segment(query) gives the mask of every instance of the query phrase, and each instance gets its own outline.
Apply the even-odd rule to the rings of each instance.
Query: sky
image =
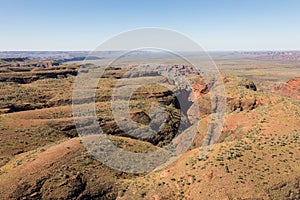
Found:
[[[0,0],[0,51],[13,50],[92,50],[108,39],[120,33],[134,29],[146,27],[153,27],[170,29],[181,33],[189,37],[198,43],[206,50],[214,51],[233,50],[300,50],[300,0],[294,0],[167,0],[41,0]]]

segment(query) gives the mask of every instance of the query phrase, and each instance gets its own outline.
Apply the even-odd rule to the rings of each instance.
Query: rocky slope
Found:
[[[218,142],[206,157],[199,159],[199,148],[207,132],[212,110],[210,86],[199,76],[193,84],[193,90],[182,94],[182,98],[191,104],[198,102],[200,111],[199,116],[198,132],[189,150],[173,163],[165,168],[146,174],[134,174],[117,171],[106,166],[94,158],[84,147],[78,135],[74,125],[71,101],[71,92],[77,69],[75,65],[61,65],[40,69],[34,68],[23,73],[11,70],[11,66],[1,67],[0,77],[39,77],[38,79],[25,82],[19,82],[12,78],[1,82],[0,117],[0,199],[153,199],[157,200],[168,199],[300,199],[300,167],[300,104],[286,95],[294,98],[299,87],[297,78],[275,89],[278,94],[266,94],[260,91],[253,81],[227,75],[223,77],[226,91],[226,117],[222,132]],[[111,67],[105,73],[96,90],[96,110],[99,124],[114,144],[127,151],[138,153],[155,151],[175,137],[179,118],[195,115],[189,107],[184,108],[185,112],[181,112],[175,96],[176,92],[171,92],[168,88],[155,85],[146,85],[135,90],[130,100],[130,118],[141,126],[151,123],[151,114],[149,110],[153,104],[161,104],[167,108],[168,119],[166,124],[157,135],[142,141],[124,134],[115,123],[110,106],[110,97],[114,86],[124,73],[124,69],[119,67]],[[134,87],[139,82],[142,74],[147,81],[169,81],[158,77],[157,74],[137,72],[125,77],[126,85]],[[58,77],[56,71],[69,70],[73,73]],[[44,73],[55,73],[50,76],[40,75],[40,71]]]
[[[281,84],[274,86],[273,91],[273,93],[285,96],[290,97],[300,102],[300,78],[295,78],[288,81],[284,84]]]

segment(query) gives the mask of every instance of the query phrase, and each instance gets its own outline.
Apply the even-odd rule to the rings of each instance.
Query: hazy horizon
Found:
[[[117,52],[128,51],[126,50],[102,50],[98,51],[90,50],[46,50],[48,49],[42,50],[32,50],[28,49],[30,50],[0,50],[0,52]],[[270,50],[272,49],[260,50],[245,49],[237,50],[207,50],[206,52],[244,52],[300,52],[300,48],[298,49],[293,49],[289,50],[285,49],[278,49]],[[180,52],[198,52],[196,51],[183,50],[181,51],[177,51]]]

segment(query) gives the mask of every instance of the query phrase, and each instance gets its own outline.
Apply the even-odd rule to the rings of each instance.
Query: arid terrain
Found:
[[[300,198],[300,52],[226,52],[210,53],[219,70],[226,90],[226,113],[224,125],[217,143],[204,158],[199,158],[199,149],[208,129],[212,113],[210,86],[204,81],[202,76],[198,74],[193,85],[194,96],[182,97],[199,103],[200,119],[197,125],[197,133],[189,149],[174,162],[161,169],[146,173],[129,173],[110,168],[92,156],[86,149],[78,135],[74,121],[72,107],[72,92],[75,80],[86,52],[1,52],[0,58],[0,199],[109,199],[151,199],[155,200],[172,199],[229,199],[287,199],[296,200]],[[120,129],[114,119],[110,106],[114,86],[122,76],[127,86],[135,86],[141,79],[151,82],[167,81],[153,73],[148,73],[142,70],[124,76],[128,70],[140,63],[130,56],[123,63],[106,68],[96,88],[95,99],[95,107],[99,125],[115,145],[127,151],[138,153],[150,152],[160,148],[176,137],[180,119],[195,114],[189,112],[179,105],[176,95],[166,87],[155,84],[149,84],[138,88],[130,98],[130,117],[141,126],[151,123],[151,114],[149,110],[154,102],[165,106],[167,113],[167,120],[157,134],[146,139],[130,136]],[[157,66],[161,63],[175,70],[192,71],[192,67],[184,65],[178,61],[160,56],[156,59],[145,56],[145,64],[148,59]],[[105,61],[113,56],[114,52],[101,52],[92,58],[88,62],[92,63],[97,59]],[[190,54],[191,60],[197,55]]]

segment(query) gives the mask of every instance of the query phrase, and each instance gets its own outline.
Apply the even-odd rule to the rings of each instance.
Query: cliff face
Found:
[[[17,71],[18,69],[16,68],[20,67],[32,67],[47,68],[60,65],[59,62],[57,62],[53,60],[31,60],[27,58],[23,58],[19,57],[21,58],[4,58],[0,59],[0,67],[6,66],[10,68],[10,69],[14,69]],[[20,68],[19,68],[19,70],[23,70]]]

